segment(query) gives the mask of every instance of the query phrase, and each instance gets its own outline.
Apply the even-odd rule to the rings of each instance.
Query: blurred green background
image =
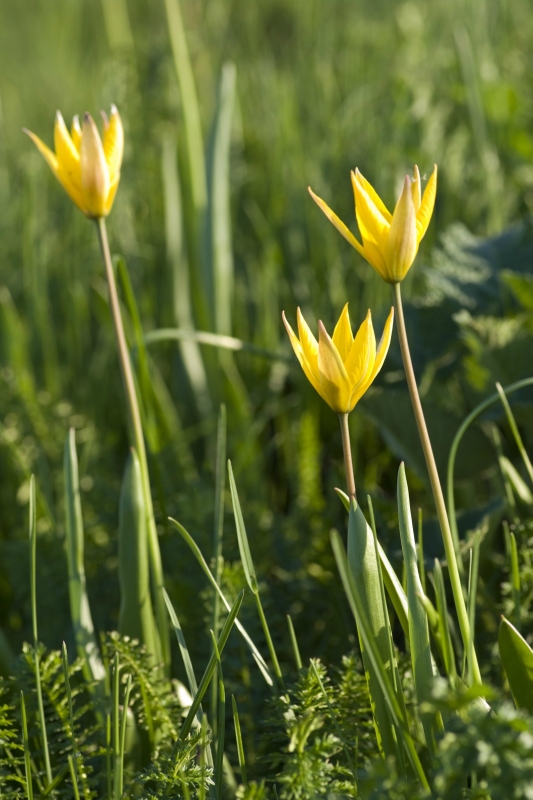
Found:
[[[21,128],[28,127],[51,145],[56,108],[65,118],[117,104],[125,124],[126,146],[121,184],[109,223],[111,249],[127,262],[144,330],[193,326],[229,335],[279,355],[278,359],[168,341],[150,344],[150,382],[142,385],[152,482],[168,587],[187,631],[208,620],[210,597],[191,555],[165,523],[169,513],[188,527],[208,558],[211,554],[216,418],[222,400],[228,407],[228,455],[233,461],[254,557],[269,590],[269,615],[281,651],[289,646],[283,615],[291,612],[304,656],[337,657],[355,642],[339,590],[329,546],[329,528],[345,529],[345,517],[332,488],[343,483],[338,420],[308,385],[289,349],[281,322],[283,308],[292,322],[299,304],[312,327],[320,317],[331,331],[346,300],[356,327],[371,306],[378,336],[391,303],[388,288],[327,222],[305,191],[309,183],[355,231],[349,171],[357,165],[391,207],[404,177],[416,162],[424,176],[439,164],[439,188],[433,221],[404,287],[415,366],[442,475],[452,437],[465,414],[500,381],[504,385],[532,373],[533,241],[529,216],[533,202],[532,52],[533,18],[528,0],[397,2],[387,0],[182,0],[181,7],[200,108],[204,145],[208,150],[236,70],[235,104],[229,115],[229,189],[231,244],[225,251],[227,274],[214,316],[206,305],[204,265],[186,219],[190,192],[183,155],[188,99],[180,90],[176,68],[184,49],[173,50],[164,0],[0,0],[0,623],[15,650],[29,634],[30,611],[27,560],[27,508],[29,477],[35,471],[39,489],[39,598],[41,638],[52,647],[71,640],[64,545],[62,451],[68,427],[76,428],[85,523],[89,594],[97,627],[114,628],[118,611],[117,550],[118,499],[128,443],[117,357],[94,227],[72,205]],[[373,495],[381,539],[394,559],[399,547],[395,513],[395,483],[399,459],[406,459],[413,503],[424,508],[427,557],[442,554],[424,467],[410,408],[395,338],[383,372],[351,418],[358,496]],[[498,407],[470,433],[457,462],[457,490],[463,535],[488,514],[493,526],[485,553],[485,577],[496,567],[503,491],[490,425],[504,419]],[[229,593],[243,586],[229,506],[225,526],[225,579]],[[513,399],[526,444],[533,444],[532,393]],[[501,422],[504,452],[521,468],[506,426]],[[205,653],[209,638],[190,635],[191,650]],[[224,196],[209,218],[218,222],[229,211]],[[123,308],[133,345],[131,309]],[[490,602],[490,579],[480,587]],[[252,618],[246,624],[262,639]]]

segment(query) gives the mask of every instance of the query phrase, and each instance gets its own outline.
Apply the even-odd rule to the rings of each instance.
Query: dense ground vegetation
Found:
[[[171,758],[142,716],[148,706],[163,738],[175,739],[179,704],[132,642],[114,636],[119,617],[118,544],[119,495],[128,452],[128,434],[107,293],[93,229],[59,189],[21,129],[26,126],[51,143],[55,107],[66,117],[118,104],[126,128],[126,149],[120,188],[109,224],[111,250],[116,255],[125,323],[137,370],[166,588],[178,614],[198,677],[211,653],[213,592],[189,548],[167,519],[172,516],[187,528],[210,563],[213,551],[217,425],[220,403],[227,407],[227,454],[232,461],[265,610],[287,685],[287,693],[274,699],[242,642],[233,632],[222,657],[227,699],[227,756],[238,773],[229,695],[238,703],[249,778],[258,782],[246,797],[275,797],[294,798],[348,793],[351,779],[338,732],[355,758],[362,788],[374,797],[416,797],[377,755],[353,618],[339,582],[329,539],[331,528],[346,532],[346,514],[333,489],[344,484],[341,446],[335,416],[307,384],[289,348],[280,318],[283,308],[292,322],[298,304],[314,329],[319,318],[331,329],[347,299],[357,325],[370,307],[380,331],[391,304],[388,288],[323,219],[305,190],[310,183],[347,222],[354,218],[348,170],[358,166],[391,206],[405,173],[417,162],[426,177],[438,162],[439,186],[433,222],[403,289],[417,380],[443,481],[451,442],[463,418],[495,388],[530,376],[533,347],[533,97],[530,84],[532,23],[528,0],[444,3],[332,0],[184,0],[181,4],[199,102],[204,141],[211,158],[236,70],[229,148],[230,199],[213,207],[210,220],[230,215],[232,242],[227,295],[215,293],[191,242],[185,122],[188,99],[179,88],[165,3],[145,0],[26,0],[24,15],[10,0],[0,0],[0,661],[7,680],[0,712],[1,770],[23,782],[18,691],[31,685],[33,664],[32,629],[28,543],[30,476],[35,473],[37,492],[37,591],[40,640],[46,648],[43,683],[52,720],[51,751],[59,763],[68,733],[67,688],[58,689],[63,641],[74,656],[65,549],[63,450],[69,427],[76,431],[85,533],[85,564],[92,615],[109,665],[115,653],[137,669],[132,691],[140,730],[126,772],[140,796],[162,796]],[[476,637],[485,682],[493,684],[497,723],[458,715],[441,743],[434,785],[443,797],[459,797],[468,774],[473,797],[484,779],[473,727],[482,728],[491,798],[505,798],[512,774],[518,797],[529,797],[532,722],[513,707],[496,652],[499,615],[506,612],[527,639],[533,637],[531,542],[532,488],[501,404],[495,403],[469,428],[458,454],[455,472],[459,531],[467,543],[481,530]],[[413,508],[422,508],[425,565],[429,574],[443,550],[395,337],[385,367],[350,419],[358,495],[372,498],[379,538],[401,577],[402,564],[396,503],[398,461],[405,460]],[[80,752],[88,774],[83,796],[102,791],[98,776],[106,749],[105,725],[86,707],[92,697],[76,661],[70,665]],[[153,337],[143,349],[142,331],[195,327],[234,337],[252,346],[237,352]],[[245,584],[228,492],[224,522],[222,585],[232,602]],[[509,396],[526,450],[533,452],[532,387]],[[181,754],[191,793],[205,778],[193,754],[204,733],[198,729]],[[262,652],[268,652],[250,592],[238,616]],[[397,619],[393,626],[406,691],[413,691],[403,632]],[[511,550],[505,525],[517,536],[520,585],[510,577]],[[178,644],[173,641],[172,677],[187,682]],[[445,688],[435,702],[450,710],[467,702]],[[285,615],[291,615],[304,668],[298,671]],[[28,688],[28,713],[34,726],[38,709]]]

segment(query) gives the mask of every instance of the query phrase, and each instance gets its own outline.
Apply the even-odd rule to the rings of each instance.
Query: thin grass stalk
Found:
[[[496,388],[502,404],[512,433],[521,456],[529,476],[531,482],[533,485],[533,468],[522,439],[514,416],[504,390],[499,382],[496,383]]]
[[[470,628],[469,657],[469,682],[471,686],[473,682],[472,668],[471,670],[472,661],[471,654],[474,649],[475,625],[476,602],[479,568],[479,560],[481,537],[478,530],[472,552],[472,564],[471,575],[469,584],[468,605],[469,622]]]
[[[29,743],[25,702],[23,693],[21,690],[20,695],[22,734],[25,766],[26,786],[27,796],[28,800],[33,800],[33,790],[31,764],[31,755]]]
[[[132,677],[130,673],[128,677],[123,703],[123,709],[120,724],[120,741],[119,764],[119,777],[116,795],[117,800],[122,797],[123,792],[124,774],[124,761],[126,734],[128,709],[129,707],[129,701],[132,685]]]
[[[427,586],[425,564],[423,541],[423,518],[422,509],[418,508],[418,545],[417,549],[420,578],[421,583],[424,594],[427,595]]]
[[[164,597],[162,593],[164,582],[161,556],[155,523],[149,477],[147,457],[141,419],[130,358],[124,331],[114,273],[109,246],[105,218],[98,218],[97,223],[97,231],[104,263],[109,291],[109,302],[114,324],[130,425],[130,435],[138,456],[140,464],[148,528],[149,559],[155,597],[156,611],[163,661],[168,670],[170,664],[170,645]]]
[[[221,581],[223,562],[222,552],[223,546],[224,501],[225,489],[226,434],[226,410],[225,405],[221,404],[219,411],[217,431],[217,442],[215,466],[215,499],[213,545],[214,580],[218,586]],[[216,640],[220,625],[220,599],[218,591],[213,587],[213,605],[212,628]],[[214,722],[216,718],[217,700],[217,683],[213,680],[211,688],[211,718]],[[213,732],[216,736],[216,727]]]
[[[89,684],[95,684],[94,694],[102,701],[104,694],[102,683],[105,676],[105,669],[99,654],[87,592],[84,562],[84,531],[79,482],[79,472],[74,429],[70,428],[65,444],[63,463],[64,478],[65,522],[70,610],[78,655],[82,658],[84,675]]]
[[[439,560],[435,558],[434,565],[433,578],[435,586],[435,593],[437,606],[437,610],[439,617],[439,628],[444,667],[453,687],[456,683],[457,673],[455,657],[449,624],[445,588],[441,565]]]
[[[121,800],[122,792],[121,786],[120,753],[120,724],[119,703],[120,681],[120,666],[118,653],[115,653],[113,668],[112,712],[112,743],[114,767],[113,772],[113,800]]]
[[[185,528],[178,522],[172,518],[168,519],[176,528],[188,545],[210,583],[217,592],[227,611],[231,611],[231,605],[227,600],[219,586],[216,582],[198,546]],[[266,682],[269,686],[273,686],[273,681],[269,667],[261,654],[239,620],[236,618],[235,623],[236,627],[247,644],[258,667]]]
[[[64,684],[66,689],[69,714],[70,734],[71,741],[74,757],[75,758],[77,747],[74,728],[74,721],[72,697],[68,666],[68,655],[65,642],[62,643],[62,660]],[[73,769],[76,769],[75,764]]]
[[[287,615],[287,622],[289,630],[289,634],[294,657],[297,670],[301,670],[303,666],[296,636],[291,616]]]
[[[218,686],[217,733],[217,737],[215,768],[214,772],[216,793],[219,798],[221,794],[223,773],[224,755],[225,723],[225,690],[220,656],[213,631],[210,631],[211,635],[214,653],[217,661],[216,669]]]
[[[78,786],[76,768],[73,756],[69,754],[68,757],[68,762],[73,788],[74,800],[80,800],[80,795]]]
[[[427,428],[412,364],[403,311],[400,283],[394,283],[393,288],[393,296],[397,328],[404,367],[410,396],[427,467],[445,550],[452,590],[460,628],[465,648],[467,648],[470,640],[469,622],[458,564],[459,559],[457,555],[448,519],[444,497],[429,435]],[[471,650],[473,679],[477,683],[481,683],[481,676],[475,650]]]
[[[243,517],[231,463],[228,461],[229,480],[237,534],[240,557],[248,586],[254,597],[258,612],[278,683],[282,688],[284,684],[281,670],[266,617],[262,606],[258,584]]]
[[[518,631],[520,630],[521,612],[520,614],[521,600],[521,582],[519,566],[518,552],[515,534],[510,531],[507,521],[504,521],[503,524],[508,556],[510,564],[510,574],[513,603],[513,622]]]
[[[195,696],[180,730],[178,739],[183,741],[190,731],[193,721],[215,671],[217,662],[216,655],[213,653],[204,672]],[[228,638],[236,617],[241,606],[244,595],[244,590],[242,590],[237,597],[225,622],[217,642],[219,656],[221,655]],[[205,721],[205,714],[202,719]]]
[[[241,778],[241,784],[246,787],[248,784],[244,749],[237,703],[233,694],[232,697],[232,709],[234,725],[238,759]]]
[[[37,602],[36,581],[36,502],[35,479],[32,474],[30,481],[29,524],[30,554],[31,607],[32,611],[33,650],[38,713],[47,784],[52,784],[52,776],[45,717],[41,683],[38,644]]]

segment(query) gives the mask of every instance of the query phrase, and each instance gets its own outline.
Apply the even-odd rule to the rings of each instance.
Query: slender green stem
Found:
[[[455,507],[454,480],[454,474],[455,462],[459,446],[466,431],[472,422],[485,410],[492,404],[498,401],[501,398],[497,392],[484,400],[466,417],[456,433],[450,449],[448,460],[447,477],[447,489],[448,511],[455,544],[458,552],[459,545]],[[533,376],[511,384],[503,389],[505,393],[509,394],[522,388],[528,387],[533,385]],[[461,568],[461,561],[459,565]]]
[[[354,475],[351,449],[349,427],[349,415],[347,414],[339,414],[339,418],[340,424],[343,449],[345,470],[348,494],[350,498],[356,497],[356,491]]]
[[[26,710],[24,696],[22,690],[20,693],[22,732],[23,745],[24,753],[27,796],[28,800],[33,800],[33,790],[31,764],[31,757],[28,734]]]
[[[236,741],[237,747],[237,752],[241,777],[241,782],[245,787],[248,785],[246,767],[245,758],[240,721],[237,704],[234,696],[232,694],[232,707]]]
[[[455,547],[448,519],[444,497],[419,395],[418,389],[411,359],[402,305],[400,283],[395,283],[392,288],[398,334],[406,378],[415,418],[424,454],[444,545],[452,589],[462,637],[465,649],[469,647],[470,637],[470,626],[463,592]],[[475,683],[481,683],[481,677],[476,654],[472,648],[472,674]]]
[[[130,434],[140,462],[143,491],[147,513],[149,554],[152,579],[155,595],[156,612],[164,664],[168,667],[170,659],[170,647],[165,603],[162,591],[164,586],[161,556],[155,523],[150,486],[146,451],[141,418],[129,352],[125,335],[106,229],[105,218],[98,218],[96,222],[98,235],[109,291],[109,300],[117,342],[119,358],[124,387],[130,427]]]
[[[496,382],[496,388],[505,411],[506,416],[514,438],[529,476],[531,482],[533,483],[533,468],[517,426],[515,419],[504,391],[500,383]]]
[[[48,787],[52,782],[52,776],[43,699],[40,671],[37,611],[36,566],[36,497],[35,478],[32,474],[30,482],[29,534],[30,542],[30,583],[31,593],[32,627],[33,634],[35,679],[39,721],[41,732],[42,745],[46,776]]]

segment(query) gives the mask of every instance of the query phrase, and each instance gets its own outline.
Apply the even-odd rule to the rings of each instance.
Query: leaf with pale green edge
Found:
[[[255,570],[250,550],[243,517],[233,473],[231,462],[228,459],[229,482],[237,534],[239,550],[244,572],[248,586],[254,595],[258,595],[258,588]]]
[[[529,713],[533,714],[533,650],[517,630],[506,618],[502,616],[498,635],[500,658],[506,675],[517,707],[526,709]]]

